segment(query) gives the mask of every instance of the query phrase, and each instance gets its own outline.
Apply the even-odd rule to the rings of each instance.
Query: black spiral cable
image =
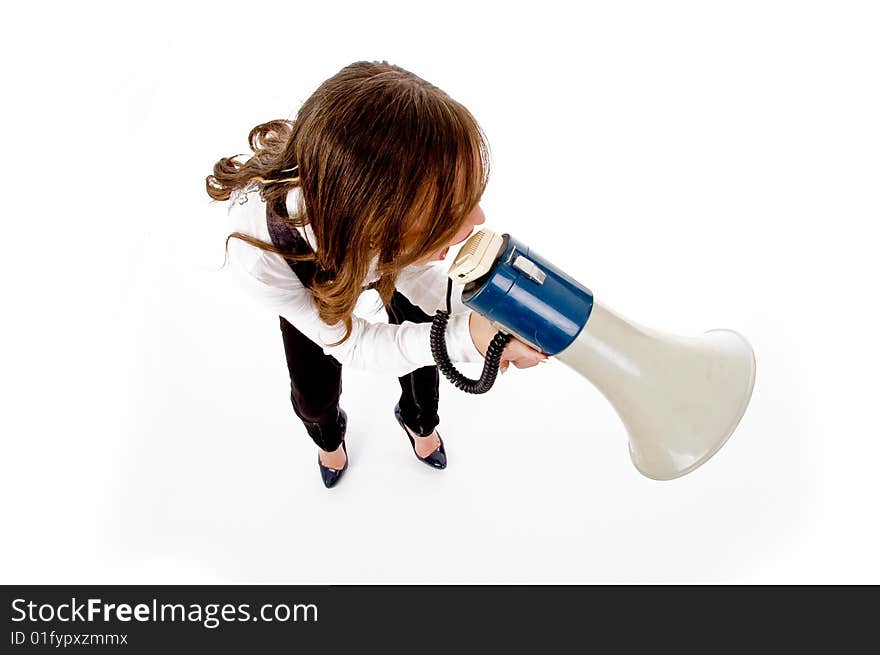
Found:
[[[451,277],[448,281],[446,300],[446,310],[438,310],[433,318],[430,336],[431,350],[435,361],[440,371],[458,388],[466,392],[474,394],[481,394],[487,392],[493,385],[498,374],[502,352],[512,336],[500,331],[496,334],[488,346],[481,375],[478,380],[468,378],[458,371],[450,360],[445,340],[445,331],[451,312],[451,301],[452,281]]]

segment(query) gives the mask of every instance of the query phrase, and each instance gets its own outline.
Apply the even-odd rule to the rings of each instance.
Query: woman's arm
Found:
[[[301,332],[322,348],[323,352],[336,358],[341,364],[381,373],[391,373],[398,377],[434,363],[430,347],[430,323],[413,323],[407,321],[400,325],[372,323],[358,316],[352,316],[352,335],[342,344],[332,347],[328,345],[340,339],[346,330],[341,322],[334,326],[329,326],[321,320],[312,294],[293,274],[285,260],[277,255],[260,251],[260,255],[249,264],[234,256],[237,249],[230,246],[231,259],[236,263],[236,277],[248,296],[255,299],[262,308],[282,316]],[[451,360],[459,362],[482,362],[483,358],[472,341],[469,323],[470,311],[466,310],[450,318],[447,328],[447,347]],[[445,306],[445,286],[442,293]]]

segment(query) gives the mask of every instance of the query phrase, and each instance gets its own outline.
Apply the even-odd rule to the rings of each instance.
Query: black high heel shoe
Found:
[[[343,468],[339,470],[327,467],[321,464],[319,453],[318,462],[321,475],[325,487],[330,488],[336,484],[348,466],[348,458],[344,440],[341,443],[343,450],[346,454],[346,460]]]
[[[394,409],[394,415],[401,427],[403,429],[411,443],[414,453],[418,459],[433,468],[440,469],[446,468],[447,462],[446,454],[443,441],[438,432],[438,437],[440,440],[440,445],[436,450],[426,457],[420,457],[416,451],[414,439],[410,433],[402,419],[400,411],[400,406],[398,402]]]
[[[318,458],[319,469],[325,487],[330,488],[334,486],[348,467],[349,459],[348,457],[344,437],[340,443],[346,455],[346,461],[342,468],[338,470],[323,466],[320,460],[320,452]],[[347,415],[344,410],[340,409],[339,416],[344,434],[347,427]]]

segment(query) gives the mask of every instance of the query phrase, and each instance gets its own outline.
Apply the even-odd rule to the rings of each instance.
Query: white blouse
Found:
[[[416,323],[405,321],[399,325],[371,322],[356,315],[352,316],[352,331],[350,337],[338,346],[327,346],[343,337],[346,330],[342,321],[331,327],[320,319],[312,292],[302,284],[283,257],[257,248],[237,239],[230,239],[229,253],[239,280],[247,294],[257,299],[261,305],[281,316],[343,365],[400,376],[435,363],[430,348],[430,323]],[[446,306],[447,275],[436,261],[423,266],[410,266],[402,270],[397,281],[397,289],[409,300],[430,316]],[[266,206],[254,184],[234,193],[227,202],[230,231],[239,231],[271,244],[266,219]],[[446,329],[446,341],[450,359],[455,362],[482,362],[483,358],[472,341],[469,329],[470,310],[461,302],[461,286],[455,285],[452,296],[452,313]],[[295,213],[298,190],[289,192],[286,200],[289,214]],[[316,241],[309,225],[299,230],[314,250]],[[364,285],[376,280],[374,260]]]

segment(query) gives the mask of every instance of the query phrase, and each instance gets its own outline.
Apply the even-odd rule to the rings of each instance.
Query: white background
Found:
[[[743,583],[880,582],[877,512],[878,220],[880,216],[880,23],[874,2],[273,3],[16,3],[5,10],[0,47],[4,63],[3,144],[2,499],[1,582],[6,583],[726,582]],[[624,427],[597,389],[559,362],[505,375],[490,394],[472,398],[442,382],[440,432],[448,445],[449,469],[438,473],[416,461],[391,412],[398,390],[396,380],[346,369],[342,402],[349,415],[351,467],[337,488],[327,491],[320,482],[315,448],[292,411],[277,317],[259,311],[222,270],[225,210],[206,196],[203,180],[219,157],[248,152],[246,134],[258,122],[291,116],[322,80],[358,59],[390,60],[440,87],[470,108],[490,138],[493,172],[483,203],[490,229],[514,234],[593,290],[601,302],[638,322],[683,336],[727,326],[748,336],[759,363],[753,401],[736,434],[715,458],[689,476],[665,484],[641,477],[629,462]]]

